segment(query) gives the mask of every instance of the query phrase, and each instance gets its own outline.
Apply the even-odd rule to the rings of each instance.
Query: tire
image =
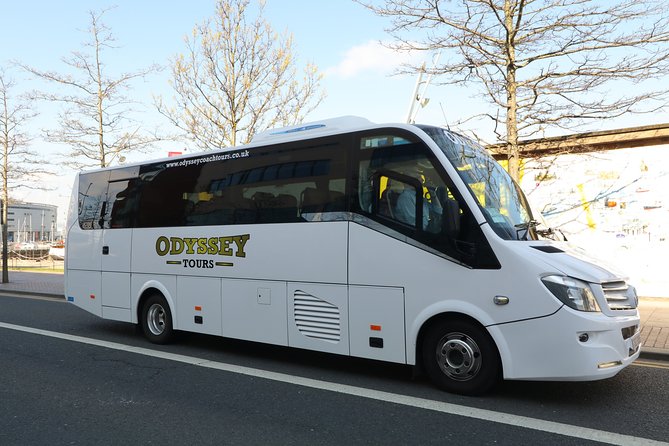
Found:
[[[165,298],[160,294],[152,294],[143,303],[140,320],[140,326],[145,337],[151,342],[157,344],[166,344],[171,342],[174,338],[173,322],[170,308]]]
[[[425,334],[422,345],[422,356],[426,372],[432,381],[440,388],[449,392],[466,395],[480,395],[489,391],[498,383],[501,377],[501,363],[495,343],[485,329],[479,325],[462,319],[450,319],[431,325]]]

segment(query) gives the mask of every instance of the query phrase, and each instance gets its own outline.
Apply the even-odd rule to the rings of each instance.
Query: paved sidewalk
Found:
[[[64,299],[64,277],[62,273],[31,272],[15,271],[9,271],[9,283],[0,283],[0,292],[12,292],[22,294],[29,294],[50,297],[59,297]]]
[[[669,356],[669,298],[640,298],[639,311],[641,316],[642,336],[642,354],[646,357],[660,356],[662,355]]]
[[[649,359],[669,359],[669,298],[641,298],[639,307],[642,329],[642,357]],[[64,298],[64,285],[62,273],[43,273],[10,271],[10,283],[4,284],[0,283],[0,292],[42,296]]]

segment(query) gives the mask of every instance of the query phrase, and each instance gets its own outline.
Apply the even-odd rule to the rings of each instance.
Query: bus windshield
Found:
[[[420,126],[424,131],[433,139],[456,169],[459,175],[475,198],[487,221],[496,233],[505,240],[520,240],[537,239],[537,232],[536,227],[541,223],[534,218],[525,196],[519,186],[482,146],[471,140],[441,128],[425,126]]]

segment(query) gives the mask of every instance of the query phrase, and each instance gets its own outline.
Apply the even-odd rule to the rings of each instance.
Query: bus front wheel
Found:
[[[425,369],[429,377],[438,387],[449,392],[467,395],[479,395],[491,390],[501,377],[501,368],[499,356],[493,340],[483,327],[470,321],[457,319],[443,321],[432,325],[428,329],[423,340],[422,349],[422,355]]]
[[[171,342],[174,337],[173,325],[171,312],[168,304],[165,298],[159,294],[153,294],[144,301],[141,312],[140,323],[142,330],[146,338],[151,342],[157,344],[165,344]]]

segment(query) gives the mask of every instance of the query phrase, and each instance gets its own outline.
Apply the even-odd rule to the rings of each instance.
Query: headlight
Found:
[[[587,283],[570,277],[553,275],[544,277],[541,279],[545,286],[561,301],[568,306],[577,310],[595,312],[600,310],[595,298],[590,287]]]

